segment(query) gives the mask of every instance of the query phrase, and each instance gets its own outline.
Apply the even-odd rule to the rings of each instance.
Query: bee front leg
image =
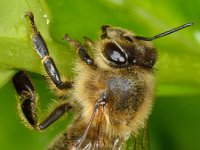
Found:
[[[62,104],[53,110],[53,111],[45,120],[40,123],[38,122],[37,105],[37,98],[35,90],[31,82],[26,74],[22,71],[19,71],[13,78],[13,83],[16,90],[19,96],[20,105],[19,105],[23,115],[22,118],[23,119],[28,122],[31,126],[37,130],[42,130],[46,128],[59,118],[67,111],[72,107],[67,103]]]
[[[48,49],[46,44],[43,38],[40,33],[37,29],[36,25],[34,21],[34,17],[32,13],[33,12],[27,12],[26,15],[29,19],[31,24],[31,27],[33,31],[32,40],[34,47],[36,51],[42,60],[42,63],[48,75],[53,82],[56,86],[58,89],[63,90],[70,89],[72,86],[72,82],[68,81],[61,81],[60,74],[53,60],[49,55]]]
[[[66,34],[64,37],[64,39],[68,41],[71,45],[75,47],[79,56],[82,61],[89,65],[90,65],[94,66],[94,62],[92,58],[91,58],[87,52],[86,48],[80,43],[79,42],[74,40],[69,37],[70,36]]]
[[[84,38],[84,42],[87,47],[93,47],[95,43],[93,42],[95,41],[93,41],[89,38],[85,36],[82,38]]]

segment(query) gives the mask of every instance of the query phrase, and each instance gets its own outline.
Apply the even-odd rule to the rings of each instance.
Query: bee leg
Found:
[[[93,47],[94,43],[90,38],[83,36],[85,37],[83,37],[85,41],[85,45],[88,47]]]
[[[86,48],[80,43],[79,42],[74,40],[69,37],[70,36],[66,34],[64,37],[64,39],[68,41],[69,43],[75,47],[79,56],[82,61],[89,65],[94,65],[94,61],[93,60],[89,55],[87,52]]]
[[[53,111],[42,123],[38,123],[37,104],[37,98],[35,90],[31,82],[26,74],[22,71],[19,71],[13,78],[13,82],[15,89],[19,96],[20,104],[20,108],[25,119],[32,127],[38,130],[42,130],[46,128],[55,121],[59,118],[67,111],[72,107],[67,103],[62,104],[53,110]]]
[[[49,55],[48,49],[46,44],[44,40],[39,31],[38,31],[34,21],[34,17],[32,13],[33,12],[27,12],[26,15],[29,19],[31,24],[31,27],[33,31],[32,40],[34,47],[36,51],[42,60],[42,63],[48,75],[53,82],[59,90],[68,89],[72,87],[72,82],[66,81],[62,82],[60,76],[59,71],[58,71],[56,66],[53,60]]]
[[[46,128],[58,119],[66,112],[73,107],[68,103],[63,103],[65,104],[62,104],[55,108],[50,114],[47,118],[38,125],[40,130],[42,130]]]

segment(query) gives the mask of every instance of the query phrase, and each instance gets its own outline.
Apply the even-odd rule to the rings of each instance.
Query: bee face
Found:
[[[134,34],[126,30],[118,28],[107,26],[102,26],[102,31],[101,38],[102,42],[101,53],[102,57],[101,57],[106,64],[113,68],[124,68],[134,66],[144,67],[145,68],[150,69],[153,67],[155,63],[157,58],[157,54],[151,42],[138,39],[134,36]]]

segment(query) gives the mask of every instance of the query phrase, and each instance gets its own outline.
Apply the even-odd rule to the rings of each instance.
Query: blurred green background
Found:
[[[83,36],[87,36],[93,39],[97,39],[100,32],[100,26],[104,24],[109,24],[115,26],[119,26],[134,31],[137,35],[152,36],[190,21],[194,21],[195,25],[174,34],[155,40],[154,43],[158,50],[159,56],[155,71],[157,80],[155,95],[155,104],[149,120],[150,140],[152,150],[195,150],[200,149],[200,144],[199,140],[200,134],[200,63],[200,26],[199,22],[200,10],[199,12],[200,1],[196,0],[185,1],[181,0],[172,0],[164,1],[155,0],[151,1],[146,0],[142,1],[136,0],[90,0],[86,1],[82,0],[77,1],[71,0],[61,0],[57,1],[51,0],[20,0],[16,1],[12,0],[0,0],[0,102],[0,150],[42,150],[60,133],[65,130],[67,125],[71,118],[66,115],[51,127],[41,133],[25,128],[18,116],[14,90],[10,81],[12,76],[19,70],[24,70],[29,71],[40,97],[40,109],[41,119],[45,116],[50,102],[57,98],[50,92],[42,74],[43,69],[40,63],[40,59],[31,47],[27,20],[24,17],[25,12],[29,10],[33,11],[38,27],[48,44],[49,50],[57,65],[61,73],[72,79],[73,73],[72,69],[75,52],[61,39],[66,32],[72,37],[81,41]]]

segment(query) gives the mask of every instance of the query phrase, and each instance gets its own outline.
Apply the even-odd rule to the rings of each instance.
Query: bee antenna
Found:
[[[170,34],[183,29],[187,27],[191,26],[195,23],[194,22],[191,22],[187,23],[177,27],[164,32],[152,37],[147,37],[135,36],[136,39],[147,41],[151,41],[158,38],[163,37]]]

